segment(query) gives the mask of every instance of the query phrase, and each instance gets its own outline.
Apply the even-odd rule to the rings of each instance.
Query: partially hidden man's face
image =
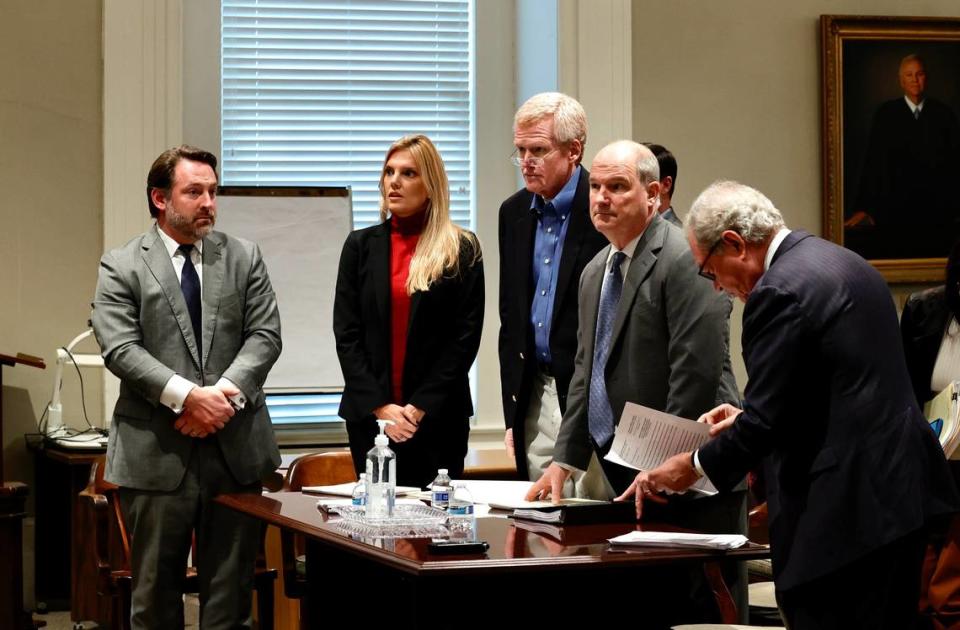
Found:
[[[185,159],[181,159],[175,166],[169,197],[156,188],[152,192],[154,204],[159,210],[157,220],[159,226],[167,231],[180,243],[194,242],[207,236],[214,227],[216,219],[216,207],[217,175],[208,164]]]
[[[899,78],[900,85],[905,95],[909,97],[913,102],[918,103],[922,100],[926,86],[926,75],[924,66],[919,60],[909,60],[900,65]]]
[[[547,199],[551,199],[557,195],[569,179],[578,164],[582,150],[580,142],[576,140],[561,145],[555,141],[553,116],[549,116],[532,124],[519,127],[514,131],[514,144],[517,156],[523,161],[520,167],[526,189]]]

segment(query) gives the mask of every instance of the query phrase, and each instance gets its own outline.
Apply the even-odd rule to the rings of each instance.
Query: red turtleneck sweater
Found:
[[[406,287],[410,264],[423,228],[425,213],[421,212],[410,217],[402,218],[393,215],[390,219],[391,246],[390,255],[391,308],[392,316],[391,324],[392,356],[392,384],[394,403],[402,405],[406,403],[403,397],[403,369],[407,345],[407,335],[412,297],[407,294]]]

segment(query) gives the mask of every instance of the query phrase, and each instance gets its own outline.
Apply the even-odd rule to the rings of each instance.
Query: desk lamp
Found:
[[[47,438],[55,440],[69,436],[70,432],[63,422],[62,409],[60,394],[64,365],[69,362],[74,363],[79,367],[104,367],[103,358],[98,354],[88,354],[72,353],[73,348],[93,334],[93,330],[89,328],[75,337],[67,346],[58,348],[51,400],[47,412],[47,430],[45,434]],[[96,441],[101,437],[96,434],[91,434],[90,441]]]

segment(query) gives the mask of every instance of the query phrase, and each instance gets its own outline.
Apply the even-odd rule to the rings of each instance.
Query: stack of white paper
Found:
[[[740,547],[749,541],[745,536],[729,534],[703,534],[653,531],[634,531],[608,540],[613,545],[697,548],[726,550]]]

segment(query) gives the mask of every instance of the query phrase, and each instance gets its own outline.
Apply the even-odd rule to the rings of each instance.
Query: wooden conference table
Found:
[[[309,586],[308,604],[302,613],[307,627],[337,627],[336,622],[372,627],[381,623],[391,627],[473,627],[490,623],[560,623],[564,628],[587,612],[608,623],[618,616],[635,626],[643,619],[643,584],[656,581],[658,568],[688,564],[702,564],[726,622],[735,623],[735,607],[720,577],[719,560],[746,560],[768,557],[768,547],[753,544],[727,552],[690,549],[649,548],[612,551],[605,539],[637,529],[676,530],[650,523],[569,526],[553,536],[531,530],[531,524],[500,517],[477,518],[477,536],[491,545],[485,555],[432,555],[427,551],[428,538],[366,539],[352,537],[316,508],[317,497],[296,492],[278,492],[259,495],[223,495],[215,500],[223,505],[306,537],[306,567]]]

